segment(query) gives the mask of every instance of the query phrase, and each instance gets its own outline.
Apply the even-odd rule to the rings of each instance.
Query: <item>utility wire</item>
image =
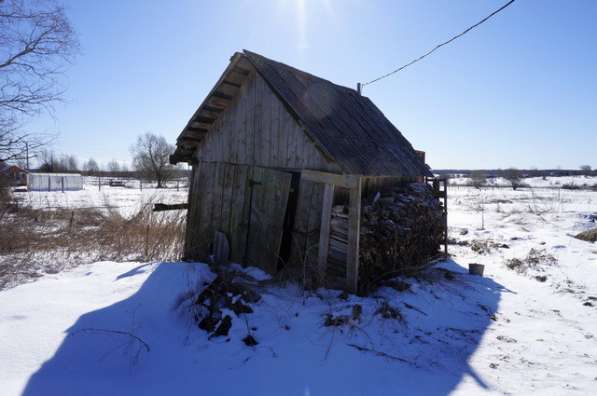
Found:
[[[516,0],[510,0],[510,1],[481,20],[475,24],[471,26],[459,34],[440,44],[435,47],[419,57],[400,67],[390,72],[370,81],[361,84],[362,87],[369,85],[381,80],[401,71],[415,63],[420,61],[434,52],[440,48],[454,41],[480,25],[488,20],[512,4]]]

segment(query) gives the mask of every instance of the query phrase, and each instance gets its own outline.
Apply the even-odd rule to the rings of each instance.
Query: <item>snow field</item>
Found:
[[[268,286],[261,291],[263,299],[252,306],[255,313],[234,318],[229,337],[211,339],[195,325],[187,307],[189,302],[215,275],[202,263],[131,263],[100,262],[82,266],[0,292],[0,350],[2,395],[94,395],[229,394],[262,395],[295,394],[390,395],[567,394],[590,395],[597,393],[597,245],[572,238],[579,232],[596,226],[597,196],[595,192],[545,189],[521,190],[498,189],[480,190],[462,187],[449,190],[449,219],[452,257],[419,277],[402,279],[410,287],[402,293],[386,286],[369,298],[351,296],[345,301],[333,289],[304,292],[295,285]],[[340,327],[324,327],[325,315],[350,315],[356,303],[362,306],[362,317]],[[543,258],[523,272],[507,267],[512,259],[526,260],[532,248]],[[385,302],[400,311],[401,319],[385,319],[377,312]],[[138,198],[120,192],[110,199],[123,207],[132,207]],[[484,278],[466,274],[468,263],[485,264]],[[249,348],[240,341],[250,330],[260,344]],[[87,198],[69,198],[68,203],[88,204]],[[249,269],[249,273],[266,278],[258,269]]]

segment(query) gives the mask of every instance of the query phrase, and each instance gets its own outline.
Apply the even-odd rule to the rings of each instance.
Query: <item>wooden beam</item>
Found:
[[[232,69],[232,71],[242,75],[246,76],[250,74],[250,70],[243,68],[239,66],[234,66]]]
[[[208,131],[208,130],[204,128],[192,127],[190,126],[186,128],[187,131],[192,132],[207,133]]]
[[[196,116],[193,120],[193,122],[201,123],[210,124],[216,121],[216,118],[209,117],[198,115],[200,116]]]
[[[301,178],[310,181],[327,184],[331,184],[347,188],[353,188],[357,186],[357,182],[360,180],[360,176],[352,175],[343,175],[337,174],[318,171],[308,170],[302,170],[301,173]]]
[[[448,251],[448,204],[447,187],[448,189],[447,179],[442,179],[444,190],[443,192],[444,196],[443,195],[444,203],[444,228],[445,226],[444,233],[444,252],[446,260],[449,256]]]
[[[177,210],[188,209],[188,203],[176,204],[171,204],[155,203],[154,206],[153,211],[155,212],[160,211]]]
[[[213,97],[216,97],[222,99],[231,101],[233,98],[233,96],[219,91],[215,91],[211,93],[212,98]]]
[[[334,194],[334,184],[325,184],[323,194],[322,208],[319,243],[318,254],[318,268],[320,279],[320,281],[324,281],[326,272],[329,247],[330,227],[331,216]]]
[[[358,291],[359,257],[360,228],[361,206],[361,197],[362,185],[361,180],[359,177],[357,180],[356,186],[350,189],[349,196],[348,240],[347,255],[347,266],[346,270],[347,276],[346,282],[347,280],[346,289],[354,293]]]
[[[241,86],[241,84],[237,83],[227,80],[223,80],[222,83],[223,84],[237,88],[240,88]]]
[[[187,141],[200,142],[204,139],[190,136],[182,136],[177,140],[180,141]]]
[[[208,111],[214,113],[218,113],[218,114],[224,111],[226,109],[224,108],[207,105],[205,105],[200,108],[203,110]]]

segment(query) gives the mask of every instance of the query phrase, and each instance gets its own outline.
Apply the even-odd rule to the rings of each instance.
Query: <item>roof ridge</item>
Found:
[[[243,53],[244,55],[260,57],[269,62],[274,63],[293,70],[297,71],[314,79],[320,80],[332,85],[332,86],[358,94],[357,90],[353,88],[338,84],[332,81],[309,72],[307,72],[291,65],[278,61],[272,59],[255,52],[243,48]]]

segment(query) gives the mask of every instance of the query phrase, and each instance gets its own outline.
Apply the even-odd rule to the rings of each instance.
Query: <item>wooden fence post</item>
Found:
[[[360,228],[361,206],[361,197],[362,185],[361,178],[357,176],[356,185],[350,189],[349,198],[348,238],[347,265],[347,289],[355,294],[358,290],[359,252]]]
[[[322,208],[320,232],[318,251],[318,270],[320,279],[319,280],[323,282],[325,279],[329,247],[330,227],[331,215],[334,196],[334,184],[325,184],[324,186]]]

